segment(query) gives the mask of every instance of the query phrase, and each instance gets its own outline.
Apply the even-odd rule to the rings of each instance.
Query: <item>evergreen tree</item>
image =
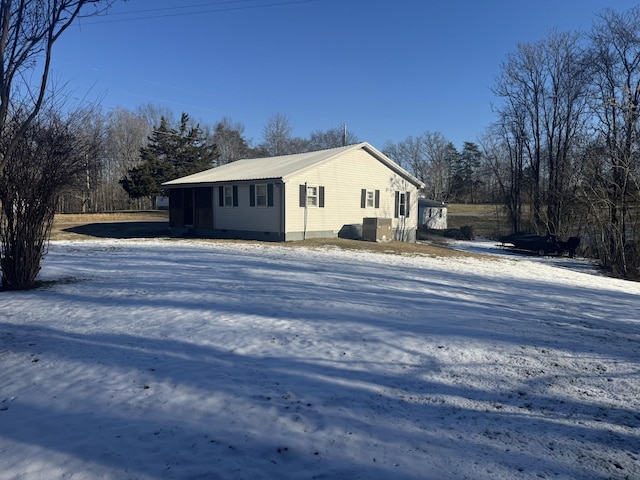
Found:
[[[463,150],[455,156],[455,160],[452,165],[451,189],[454,196],[458,201],[470,202],[472,203],[476,201],[476,192],[479,186],[478,173],[481,163],[481,159],[482,155],[477,144],[470,142],[464,142]]]
[[[180,126],[176,129],[170,127],[165,117],[161,118],[160,124],[149,139],[149,144],[140,149],[140,165],[128,170],[128,175],[119,181],[131,198],[138,198],[149,197],[154,205],[156,196],[163,195],[162,183],[177,178],[195,173],[211,168],[218,156],[216,145],[206,141],[205,135],[199,125],[189,126],[189,116],[184,112],[181,117]]]

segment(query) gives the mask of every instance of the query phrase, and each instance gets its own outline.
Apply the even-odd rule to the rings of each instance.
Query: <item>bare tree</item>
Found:
[[[283,114],[279,113],[271,117],[267,122],[263,129],[263,141],[262,146],[270,156],[276,156],[294,153],[292,146],[292,128],[289,117]]]
[[[538,226],[542,224],[542,200],[541,185],[543,145],[542,131],[543,125],[542,103],[545,95],[544,89],[545,83],[543,53],[543,47],[541,43],[535,44],[519,44],[516,52],[509,55],[503,65],[501,74],[494,89],[494,93],[503,99],[504,103],[497,109],[502,121],[507,120],[509,129],[504,131],[517,138],[523,148],[531,181],[530,185],[532,190],[529,196],[534,225]],[[521,130],[517,132],[513,132],[514,127]],[[518,119],[517,123],[511,120]]]
[[[87,108],[78,114],[83,118],[82,124],[75,126],[74,136],[78,137],[86,147],[84,149],[83,171],[81,175],[73,176],[59,196],[56,212],[69,213],[87,213],[102,210],[103,198],[103,172],[105,159],[103,153],[104,132],[103,117],[98,108]]]
[[[579,35],[574,33],[550,33],[545,40],[530,44],[519,44],[516,52],[508,56],[494,90],[497,95],[504,100],[498,110],[500,128],[493,130],[505,134],[504,143],[517,160],[512,166],[520,168],[520,153],[524,154],[529,199],[534,227],[552,234],[560,233],[566,226],[570,213],[570,204],[574,194],[576,177],[570,174],[575,169],[571,159],[576,157],[585,125],[589,72]],[[525,179],[519,173],[514,172],[513,178]]]
[[[570,222],[577,178],[573,173],[580,169],[573,159],[579,158],[579,151],[582,145],[581,139],[585,129],[590,75],[590,68],[578,34],[572,33],[555,33],[549,35],[545,43],[545,69],[547,78],[546,93],[542,106],[543,112],[543,133],[547,172],[546,221],[547,231],[553,234],[568,234],[572,228]]]
[[[252,151],[243,135],[245,128],[243,124],[238,122],[234,122],[228,117],[224,117],[218,123],[215,128],[212,139],[216,146],[219,154],[218,164],[221,165],[252,156]]]
[[[347,130],[346,125],[342,125],[342,126],[329,129],[324,131],[320,130],[315,131],[310,134],[309,143],[309,149],[312,151],[335,148],[354,144],[358,142],[357,136],[351,131]]]
[[[0,174],[10,160],[13,152],[30,123],[34,120],[42,106],[47,92],[49,70],[51,63],[53,45],[76,18],[97,14],[110,6],[114,0],[54,0],[50,1],[34,0],[0,0],[0,62],[2,70],[0,74],[0,131],[5,139],[11,135],[0,155]],[[10,131],[4,128],[8,118],[13,123]],[[18,108],[22,114],[17,116],[12,113]],[[41,79],[35,85],[30,81],[34,78]],[[21,125],[13,125],[17,118],[21,120]]]
[[[596,142],[599,146],[591,157],[589,183],[585,182],[585,191],[594,214],[598,210],[598,218],[603,218],[601,210],[607,213],[595,241],[596,253],[605,265],[621,276],[636,278],[640,277],[640,252],[638,246],[640,231],[637,212],[640,207],[638,181],[639,167],[638,163],[640,115],[640,7],[636,7],[625,13],[617,13],[609,9],[603,14],[591,32],[594,97],[593,109],[599,136]]]
[[[175,124],[176,120],[173,112],[170,107],[149,103],[138,106],[135,111],[135,115],[145,120],[149,131],[152,131],[160,123],[163,118],[170,124]]]
[[[139,165],[140,161],[140,149],[148,144],[148,139],[152,133],[152,127],[149,126],[147,118],[138,112],[134,112],[119,108],[110,112],[107,117],[101,178],[101,192],[103,199],[103,210],[118,210],[131,207],[131,200],[129,196],[122,188],[120,181],[127,173],[131,169]],[[139,202],[135,206],[139,208],[149,208]]]
[[[426,192],[429,197],[436,200],[445,201],[449,200],[450,190],[450,177],[451,165],[457,155],[457,151],[453,144],[449,141],[439,132],[424,132],[423,139],[424,150],[429,160],[429,169],[423,180],[426,185]]]
[[[27,163],[42,152],[32,152],[25,143],[26,134],[40,136],[39,132],[29,132],[30,127],[36,120],[47,98],[49,71],[52,59],[53,46],[64,32],[78,17],[96,14],[109,7],[114,0],[0,0],[0,137],[0,173],[3,177],[0,194],[2,201],[2,217],[0,221],[0,236],[3,240],[0,253],[0,264],[2,268],[3,288],[25,288],[31,285],[39,268],[42,251],[41,234],[48,235],[47,218],[56,207],[48,202],[58,197],[38,188],[42,187],[35,182],[29,184],[30,191],[23,190],[23,186],[17,184],[22,177],[22,168],[30,169],[34,166]],[[57,154],[63,147],[64,137],[53,136],[60,149],[50,151],[51,158],[61,159]],[[20,222],[16,223],[16,212],[20,212]]]
[[[410,136],[396,144],[387,141],[383,149],[386,154],[404,168],[408,170],[419,179],[425,183],[424,193],[429,197],[436,200],[447,201],[450,193],[450,172],[452,164],[457,154],[455,147],[440,132],[426,132],[416,137]]]
[[[523,194],[525,190],[525,184],[524,179],[525,175],[524,168],[526,152],[525,142],[522,136],[523,129],[519,125],[520,117],[509,118],[502,116],[501,120],[488,129],[481,142],[485,160],[491,171],[499,189],[498,196],[505,206],[510,227],[512,232],[519,232],[523,230]]]
[[[89,137],[83,134],[80,126],[86,118],[85,112],[75,112],[66,119],[62,119],[56,111],[44,111],[33,119],[14,144],[11,162],[7,162],[0,176],[0,247],[2,251],[0,258],[0,267],[2,271],[2,289],[24,289],[32,286],[40,269],[41,260],[45,252],[58,198],[62,191],[84,176],[86,167],[86,158],[95,153],[95,146]],[[6,129],[21,129],[25,122],[24,118],[13,117],[4,124]],[[6,148],[7,140],[1,143],[2,148]]]

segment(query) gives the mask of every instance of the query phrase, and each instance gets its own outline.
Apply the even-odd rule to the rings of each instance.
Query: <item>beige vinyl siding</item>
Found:
[[[282,206],[281,202],[283,185],[278,183],[263,181],[258,181],[249,183],[229,183],[228,185],[238,185],[238,207],[221,207],[219,204],[217,185],[215,188],[214,217],[214,228],[220,230],[254,231],[261,232],[279,232]],[[274,205],[270,207],[254,206],[250,206],[250,185],[263,184],[274,183],[273,199]]]
[[[344,225],[361,224],[364,217],[378,217],[393,218],[393,228],[399,228],[399,219],[394,219],[395,191],[410,192],[410,217],[405,220],[407,228],[415,228],[417,224],[417,191],[415,186],[398,175],[363,149],[357,149],[348,152],[318,166],[303,171],[287,178],[286,222],[287,232],[299,232],[305,229],[305,209],[299,206],[299,185],[303,184],[325,186],[325,207],[307,207],[306,231],[332,231],[336,234]],[[379,208],[361,208],[361,189],[380,190],[380,199]]]

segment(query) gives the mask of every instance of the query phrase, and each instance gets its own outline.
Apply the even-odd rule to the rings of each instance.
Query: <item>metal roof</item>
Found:
[[[446,207],[448,206],[444,203],[446,202],[438,201],[421,197],[418,200],[420,206],[431,207]]]
[[[366,142],[337,148],[282,156],[251,159],[243,159],[201,172],[163,183],[167,187],[173,187],[200,184],[208,184],[221,182],[248,181],[271,179],[280,179],[285,182],[287,177],[328,160],[351,150],[363,149],[393,170],[419,187],[424,186],[421,182]]]

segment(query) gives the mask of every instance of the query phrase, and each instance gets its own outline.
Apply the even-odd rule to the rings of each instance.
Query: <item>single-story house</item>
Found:
[[[443,202],[441,202],[424,198],[420,198],[418,201],[419,218],[418,223],[419,228],[434,229],[443,230],[447,229],[447,205]]]
[[[170,226],[174,234],[226,238],[290,241],[310,238],[361,237],[363,218],[389,219],[393,240],[415,241],[418,222],[418,190],[425,185],[367,142],[338,148],[283,156],[240,160],[164,183],[169,197]]]

